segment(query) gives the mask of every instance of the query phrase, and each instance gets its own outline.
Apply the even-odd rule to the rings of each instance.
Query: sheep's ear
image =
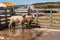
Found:
[[[25,18],[25,15],[21,16],[24,18]]]

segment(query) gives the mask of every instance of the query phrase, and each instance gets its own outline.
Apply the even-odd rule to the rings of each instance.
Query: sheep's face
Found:
[[[31,15],[27,15],[25,18],[25,20],[29,22],[33,20],[33,17]]]

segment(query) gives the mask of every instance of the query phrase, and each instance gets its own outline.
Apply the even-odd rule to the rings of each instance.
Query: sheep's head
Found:
[[[27,19],[25,20],[29,22],[33,20],[33,16],[31,15],[26,15],[25,19]]]

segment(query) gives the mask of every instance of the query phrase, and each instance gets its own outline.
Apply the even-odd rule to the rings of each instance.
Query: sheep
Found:
[[[8,28],[12,28],[12,23],[15,22],[15,23],[19,22],[21,25],[22,27],[24,23],[27,22],[29,27],[31,23],[34,19],[34,16],[33,18],[34,15],[30,15],[24,14],[21,16],[14,16],[10,17],[10,21],[8,22],[10,22],[8,26],[10,27]]]
[[[33,20],[33,16],[31,15],[27,15],[26,14],[25,19],[27,22],[31,22]]]
[[[27,22],[28,26],[29,28],[31,23],[34,19],[34,16],[33,18],[34,15],[25,15],[25,22]]]
[[[24,22],[25,22],[23,16],[13,16],[11,17],[10,18],[9,25],[8,25],[10,29],[12,27],[12,23],[15,22],[17,23],[18,21],[21,25],[22,27]]]

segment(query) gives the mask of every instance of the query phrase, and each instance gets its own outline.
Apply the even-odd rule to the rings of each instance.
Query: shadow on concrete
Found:
[[[4,23],[6,24],[1,24],[0,26],[0,30],[3,30],[8,28],[8,24],[10,23]]]

